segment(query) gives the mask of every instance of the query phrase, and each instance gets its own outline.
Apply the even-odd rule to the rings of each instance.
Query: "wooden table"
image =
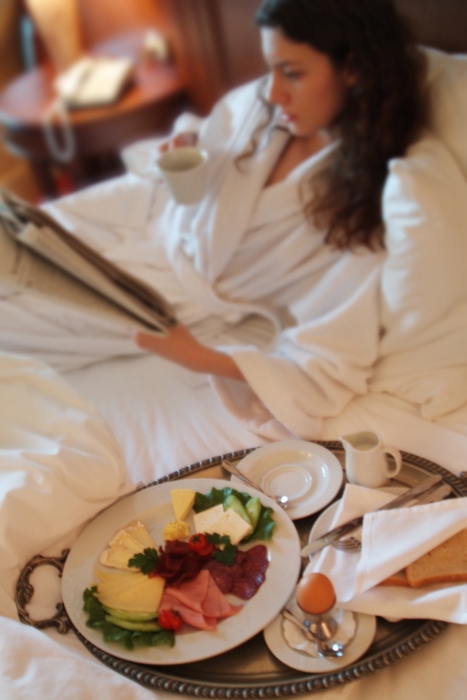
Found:
[[[174,118],[187,104],[186,82],[176,65],[161,63],[142,56],[143,35],[141,31],[119,36],[96,46],[88,53],[107,56],[128,56],[137,60],[133,81],[115,104],[103,107],[72,110],[68,112],[75,143],[75,155],[68,163],[59,163],[50,152],[45,138],[42,119],[56,96],[53,86],[56,73],[51,64],[41,65],[21,75],[6,86],[0,94],[0,123],[3,127],[5,147],[15,154],[28,159],[41,191],[46,196],[57,196],[57,190],[54,174],[58,168],[63,170],[71,177],[74,188],[102,178],[107,173],[100,171],[99,163],[118,160],[118,151],[130,143],[168,130]]]

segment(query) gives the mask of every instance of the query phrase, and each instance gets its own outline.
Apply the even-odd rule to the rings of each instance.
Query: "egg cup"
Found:
[[[338,626],[336,621],[332,615],[334,608],[324,613],[318,614],[311,614],[307,613],[305,619],[304,623],[312,636],[319,642],[327,642],[335,636]]]

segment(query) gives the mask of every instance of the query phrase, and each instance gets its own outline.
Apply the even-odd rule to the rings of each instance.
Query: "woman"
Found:
[[[264,56],[270,70],[267,85],[259,84],[259,101],[250,87],[236,92],[236,102],[254,100],[256,111],[244,109],[250,132],[244,152],[231,148],[229,167],[251,188],[251,170],[262,169],[244,227],[255,229],[255,215],[273,190],[276,200],[282,190],[295,190],[302,199],[281,236],[267,238],[268,229],[274,229],[274,220],[264,225],[263,256],[271,245],[291,263],[273,267],[274,285],[266,274],[263,290],[253,292],[250,299],[287,312],[291,328],[283,325],[273,353],[238,348],[221,351],[200,344],[181,323],[163,340],[142,332],[136,335],[138,345],[195,371],[247,383],[277,419],[300,435],[309,435],[310,425],[304,425],[303,410],[295,411],[296,395],[307,405],[305,414],[310,420],[338,414],[354,394],[363,394],[378,350],[379,324],[377,305],[379,270],[384,254],[381,199],[389,159],[403,155],[425,125],[425,107],[422,92],[423,62],[393,4],[384,0],[266,0],[257,13]],[[228,254],[228,264],[211,274],[207,268],[197,268],[219,299],[242,300],[238,285],[228,283],[228,266],[235,267],[242,246],[255,248],[244,234],[235,251]],[[214,384],[229,405],[233,395],[246,391],[217,379]],[[172,249],[172,261],[184,280],[190,264]],[[188,223],[168,214],[165,219],[166,228],[188,230]],[[265,153],[266,167],[250,161]],[[219,105],[210,118],[222,122]],[[215,197],[222,197],[222,184],[216,188]],[[230,179],[224,174],[224,189],[228,189]],[[211,243],[219,233],[210,231]],[[250,280],[244,279],[244,296]],[[278,217],[285,211],[277,205]]]

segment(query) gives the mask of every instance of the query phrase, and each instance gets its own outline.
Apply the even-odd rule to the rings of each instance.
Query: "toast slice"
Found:
[[[392,585],[405,587],[409,587],[409,583],[407,577],[405,569],[397,572],[380,582],[378,585],[385,586],[390,586]]]
[[[432,584],[459,582],[467,582],[467,529],[464,529],[439,545],[406,567],[407,580],[410,586],[416,588]]]

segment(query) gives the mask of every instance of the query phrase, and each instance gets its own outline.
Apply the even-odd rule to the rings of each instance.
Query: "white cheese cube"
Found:
[[[228,535],[232,544],[236,545],[244,538],[250,534],[253,530],[252,526],[248,523],[232,509],[228,509],[216,520],[212,522],[203,530],[205,533],[212,534],[216,533],[221,536]]]
[[[193,519],[196,533],[207,532],[206,528],[210,526],[210,524],[217,520],[224,512],[223,504],[219,504],[202,512],[194,514]]]

